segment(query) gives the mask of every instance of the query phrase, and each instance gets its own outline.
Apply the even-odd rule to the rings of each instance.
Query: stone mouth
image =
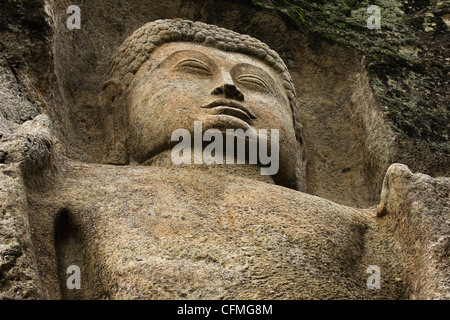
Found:
[[[210,109],[214,111],[214,114],[220,114],[233,116],[238,118],[247,122],[257,119],[244,105],[238,102],[231,100],[217,100],[205,106],[201,106],[201,108]]]

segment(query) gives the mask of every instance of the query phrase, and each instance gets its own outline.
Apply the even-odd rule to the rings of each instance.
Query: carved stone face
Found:
[[[171,147],[171,136],[173,131],[181,128],[193,131],[194,121],[201,121],[205,130],[215,128],[225,132],[225,129],[279,129],[280,135],[280,174],[294,175],[295,158],[293,151],[296,147],[296,142],[291,109],[279,76],[267,65],[256,58],[237,53],[226,52],[192,43],[173,42],[163,45],[153,52],[149,60],[140,68],[131,85],[129,114],[130,128],[129,146],[132,157],[138,162],[142,162]]]

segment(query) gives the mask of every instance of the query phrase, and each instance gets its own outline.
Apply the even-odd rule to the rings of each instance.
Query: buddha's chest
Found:
[[[315,197],[276,186],[239,179],[206,181],[194,176],[159,175],[108,179],[96,187],[82,181],[60,192],[66,193],[67,207],[82,234],[80,247],[62,249],[77,251],[78,261],[84,264],[90,283],[101,283],[103,295],[109,298],[126,298],[167,299],[180,298],[197,299],[201,298],[214,299],[322,298],[355,296],[359,291],[353,287],[360,275],[365,277],[358,264],[363,248],[363,221],[352,210]],[[91,285],[86,296],[95,298],[97,287]],[[363,280],[360,289],[365,289]]]

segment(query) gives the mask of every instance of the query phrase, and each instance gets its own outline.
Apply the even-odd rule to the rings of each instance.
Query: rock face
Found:
[[[405,279],[411,284],[412,292],[412,298],[423,299],[449,299],[449,266],[448,262],[450,250],[450,211],[449,206],[450,178],[439,178],[435,179],[423,174],[414,174],[404,165],[395,164],[388,169],[385,179],[380,203],[377,209],[377,214],[380,222],[386,226],[386,231],[391,234],[393,239],[399,247],[400,251],[399,257],[403,262],[405,272]]]
[[[385,242],[391,245],[392,240],[373,213],[341,206],[320,198],[270,184],[250,179],[193,170],[149,167],[124,167],[67,163],[64,172],[47,191],[35,193],[30,197],[33,209],[30,219],[41,231],[53,225],[56,212],[56,250],[51,254],[38,253],[42,260],[40,270],[50,297],[54,298],[59,296],[54,260],[58,260],[57,269],[60,277],[63,298],[115,299],[366,299],[376,298],[391,299],[408,298],[411,293],[420,298],[425,296],[414,292],[403,273],[408,272],[400,263],[397,270],[391,264],[401,257],[398,248],[386,246]],[[67,266],[80,265],[82,277],[82,290],[68,290],[65,284]],[[377,264],[382,269],[382,290],[368,290],[366,284],[368,266]],[[47,234],[40,232],[36,242],[46,243]],[[425,285],[433,284],[435,280],[427,278]],[[428,289],[431,298],[437,291]],[[400,277],[404,283],[395,282]],[[417,259],[427,258],[418,254]]]
[[[449,259],[449,179],[411,173],[405,165],[390,165],[397,160],[432,176],[448,176],[449,161],[446,122],[433,121],[438,116],[448,120],[448,96],[439,84],[426,89],[433,100],[428,107],[431,122],[424,122],[424,129],[405,130],[412,116],[396,103],[416,106],[422,95],[409,104],[404,95],[408,86],[422,90],[423,79],[409,69],[427,57],[419,56],[405,65],[399,64],[405,49],[401,40],[401,56],[391,55],[393,47],[377,58],[356,45],[353,37],[366,37],[366,27],[348,28],[360,21],[367,4],[353,0],[342,20],[342,35],[325,33],[320,24],[311,27],[311,22],[325,14],[331,4],[310,5],[302,1],[268,1],[251,3],[230,1],[168,1],[163,4],[152,1],[96,2],[81,5],[82,29],[66,29],[68,1],[5,1],[0,4],[0,112],[0,298],[7,299],[45,298],[144,299],[172,298],[311,299],[450,299]],[[295,120],[301,129],[302,153],[293,155],[300,178],[297,191],[255,179],[252,170],[223,171],[201,167],[171,167],[163,156],[149,167],[137,166],[133,159],[110,151],[112,133],[117,133],[115,143],[127,141],[126,122],[107,107],[124,82],[107,81],[108,63],[126,37],[145,23],[162,18],[179,18],[203,21],[258,38],[277,51],[284,60],[297,93],[298,116]],[[409,30],[398,28],[398,16],[419,18],[414,5],[384,16],[389,39],[402,39]],[[432,19],[446,18],[439,2],[426,7],[434,16],[428,15],[424,33],[445,39],[449,27]],[[434,82],[438,83],[449,64],[441,61],[442,51],[428,38],[425,52],[435,51],[438,62],[429,69]],[[71,265],[81,266],[82,290],[68,290],[66,269]],[[381,271],[381,290],[368,290],[366,269],[377,265]],[[381,73],[395,65],[403,71],[383,77]],[[337,31],[336,16],[330,17],[331,31]]]
[[[265,183],[227,175],[210,174],[193,170],[146,167],[87,166],[74,163],[69,165],[66,172],[54,186],[59,190],[57,198],[53,188],[47,193],[35,195],[36,225],[51,225],[52,215],[60,209],[57,229],[67,231],[56,237],[56,252],[61,279],[66,279],[66,268],[74,263],[81,267],[83,290],[68,290],[61,284],[63,298],[154,299],[258,299],[358,298],[370,297],[370,292],[365,285],[365,267],[360,264],[364,246],[365,217],[360,213],[319,198]],[[386,297],[395,298],[397,293],[390,288],[383,291]],[[41,270],[50,276],[45,279],[55,279],[53,270]]]

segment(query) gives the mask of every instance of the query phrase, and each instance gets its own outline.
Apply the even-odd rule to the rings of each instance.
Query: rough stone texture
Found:
[[[106,115],[96,107],[98,93],[106,79],[102,78],[109,60],[116,49],[129,34],[149,21],[164,18],[183,18],[211,23],[258,38],[277,51],[286,62],[296,85],[308,157],[308,192],[345,204],[366,207],[378,203],[383,176],[390,163],[397,162],[405,163],[413,170],[436,176],[448,176],[448,137],[445,133],[448,121],[446,78],[448,63],[442,44],[448,35],[448,26],[440,22],[446,14],[441,2],[413,3],[390,1],[377,3],[383,9],[382,32],[365,29],[365,1],[347,1],[311,3],[298,1],[294,4],[265,1],[265,8],[245,2],[227,1],[169,1],[162,4],[154,2],[130,1],[125,7],[117,2],[105,4],[101,1],[82,4],[82,30],[67,30],[66,25],[68,1],[49,1],[44,9],[43,1],[29,1],[17,2],[10,0],[1,3],[2,18],[1,25],[3,54],[27,95],[28,99],[53,119],[59,147],[76,160],[99,162],[104,154],[105,122]],[[436,19],[434,31],[424,32],[421,19]],[[421,73],[414,72],[414,65],[424,63]],[[297,16],[303,12],[304,21],[309,19],[307,28]],[[409,60],[407,52],[416,52],[418,47],[420,52]],[[415,130],[405,130],[408,123],[414,123]],[[402,87],[410,85],[416,89],[409,91]],[[404,113],[400,104],[410,105]],[[437,134],[417,135],[419,131]],[[430,11],[435,17],[423,15]],[[387,107],[385,99],[393,100]],[[429,77],[433,77],[432,83],[427,83]]]
[[[304,143],[307,155],[307,184],[305,190],[340,203],[362,207],[376,204],[383,176],[391,160],[391,146],[394,135],[383,119],[380,106],[376,101],[368,84],[367,75],[363,61],[353,50],[318,41],[313,37],[307,36],[285,23],[284,18],[238,2],[216,1],[172,3],[168,2],[163,5],[154,3],[131,2],[125,7],[115,7],[106,17],[102,9],[107,6],[100,2],[84,5],[84,24],[80,31],[67,30],[65,26],[65,3],[58,2],[52,11],[55,28],[56,72],[65,90],[63,108],[70,114],[70,118],[77,130],[67,136],[70,141],[68,153],[72,158],[84,161],[101,162],[105,155],[103,143],[111,136],[106,129],[111,128],[110,115],[97,106],[98,93],[107,79],[100,77],[107,69],[107,63],[122,41],[134,31],[150,20],[168,17],[175,17],[212,23],[260,39],[278,52],[289,67],[296,88],[301,115],[299,121],[304,127],[306,139]],[[125,23],[122,17],[131,17]],[[216,15],[211,12],[224,12]],[[132,16],[129,10],[135,10]]]
[[[449,140],[449,111],[448,106],[449,94],[447,89],[449,81],[448,75],[450,64],[449,57],[449,30],[448,15],[450,11],[447,1],[431,0],[377,1],[355,0],[330,1],[284,0],[274,0],[264,1],[252,0],[253,3],[267,10],[279,12],[304,32],[343,46],[353,48],[366,58],[364,63],[370,74],[370,83],[375,95],[382,105],[382,111],[389,124],[398,135],[396,144],[391,148],[396,152],[393,156],[394,161],[406,162],[416,170],[425,171],[438,175],[448,175],[448,168]],[[381,30],[369,30],[365,26],[369,16],[367,12],[368,5],[378,5],[381,11]],[[427,147],[431,149],[433,156],[427,157]]]
[[[169,168],[92,165],[63,160],[59,164],[59,174],[43,187],[29,193],[31,223],[35,242],[41,244],[36,252],[47,298],[92,299],[339,299],[449,299],[448,235],[449,178],[434,179],[422,174],[413,175],[404,165],[391,165],[386,177],[382,200],[375,215],[375,208],[363,210],[342,206],[320,198],[277,186],[244,178],[181,168]],[[73,264],[80,265],[82,272],[82,291],[65,290],[66,268]],[[366,270],[371,264],[381,267],[381,290],[368,290]],[[56,225],[57,235],[51,234]]]
[[[22,123],[35,117],[39,113],[35,106],[29,101],[24,96],[20,89],[20,87],[6,61],[1,55],[0,57],[0,73],[1,77],[0,82],[0,99],[2,115],[5,119],[14,123]]]
[[[365,27],[367,1],[294,1],[201,1],[102,1],[82,2],[82,30],[67,30],[65,24],[68,1],[1,1],[0,5],[0,164],[1,168],[0,189],[0,299],[43,298],[199,298],[286,298],[449,299],[448,178],[433,178],[419,174],[414,175],[402,166],[391,167],[386,177],[377,216],[374,209],[352,209],[329,201],[364,208],[377,204],[386,170],[392,162],[403,162],[414,170],[436,176],[449,176],[448,107],[448,34],[448,10],[438,1],[380,1],[384,18],[383,31],[369,32]],[[322,198],[242,178],[199,175],[198,171],[89,164],[64,160],[61,154],[82,162],[99,162],[103,155],[107,124],[104,111],[98,108],[98,94],[104,84],[108,61],[125,38],[148,21],[174,17],[207,22],[258,38],[277,51],[287,64],[296,88],[307,153],[306,191]],[[66,264],[80,263],[86,282],[93,284],[81,292],[66,292],[64,287]],[[382,272],[382,290],[369,291],[365,286],[368,265],[380,265]],[[141,288],[138,277],[151,281],[156,274],[161,281],[153,289]],[[46,112],[53,121],[53,132],[48,118],[36,115]],[[145,268],[155,269],[155,274],[147,275]],[[185,239],[192,240],[193,245],[187,248]],[[185,203],[198,207],[189,211]],[[160,266],[169,264],[171,273]],[[103,264],[93,257],[104,257]],[[143,222],[144,216],[155,223]],[[116,243],[110,237],[125,240]]]
[[[394,82],[377,80],[377,73],[400,71],[395,76],[395,82],[405,86],[412,72],[398,59],[387,59],[401,49],[392,47],[392,55],[385,54],[378,64],[373,57],[384,49],[383,43],[387,44],[406,35],[416,35],[400,26],[407,25],[409,14],[418,15],[414,11],[397,20],[391,15],[384,14],[384,23],[396,28],[392,33],[387,27],[384,34],[366,29],[364,11],[367,2],[355,2],[351,7],[358,18],[347,17],[343,12],[345,3],[334,5],[325,1],[322,5],[305,4],[304,15],[308,17],[310,6],[330,11],[330,25],[322,24],[320,31],[307,29],[301,24],[292,24],[291,6],[273,5],[265,8],[245,2],[229,1],[168,1],[163,4],[154,2],[129,1],[126,6],[100,2],[82,4],[83,19],[82,30],[67,30],[65,9],[69,1],[52,1],[49,10],[54,22],[55,69],[60,85],[64,88],[61,119],[70,119],[61,131],[69,143],[64,145],[71,157],[77,160],[99,162],[104,155],[103,138],[110,136],[104,132],[109,126],[108,114],[96,107],[98,94],[106,79],[100,76],[106,71],[109,60],[123,40],[135,30],[149,21],[174,17],[210,23],[256,37],[278,52],[286,63],[295,83],[301,115],[299,120],[304,127],[305,143],[308,161],[307,170],[308,192],[347,205],[365,207],[377,204],[384,174],[390,163],[399,162],[409,165],[413,170],[435,175],[449,175],[448,138],[441,134],[441,139],[427,142],[420,138],[406,135],[397,129],[385,114],[384,92],[404,92],[388,85]],[[422,108],[416,108],[418,113],[397,111],[392,107],[387,111],[406,117],[403,123],[414,121],[417,130],[428,131],[429,121],[438,121],[432,126],[441,132],[446,127],[444,119],[449,116],[445,102],[446,94],[434,91],[446,87],[437,83],[427,89],[434,98],[440,96],[431,118],[422,113]],[[443,54],[438,41],[429,42],[430,49]],[[444,65],[433,69],[436,77],[444,71]],[[445,37],[445,29],[439,28],[436,36]],[[425,57],[418,56],[418,61],[430,61],[428,53]],[[423,34],[418,33],[414,41],[419,42]],[[391,4],[382,2],[390,13]],[[402,103],[412,100],[402,95]],[[387,97],[398,102],[393,93]],[[325,30],[334,34],[331,40]],[[357,38],[345,42],[352,35]],[[425,85],[422,80],[415,87]],[[375,51],[363,51],[364,47]],[[427,97],[420,101],[431,101]]]
[[[38,273],[34,250],[34,245],[31,240],[30,226],[28,217],[29,209],[24,178],[28,174],[42,169],[48,161],[51,153],[51,132],[49,127],[51,123],[47,116],[40,115],[37,107],[27,99],[16,77],[11,70],[4,56],[0,53],[0,187],[0,299],[36,299],[42,297],[43,288]]]
[[[406,280],[412,289],[411,298],[418,299],[450,299],[450,266],[449,262],[450,252],[450,178],[438,178],[434,179],[427,175],[421,174],[414,174],[404,165],[397,164],[391,166],[386,174],[380,203],[377,209],[377,213],[381,223],[385,225],[387,231],[393,239],[400,252],[399,258],[403,261]]]
[[[37,271],[37,264],[35,256],[35,249],[37,244],[32,242],[29,221],[30,210],[26,188],[26,184],[32,181],[32,175],[39,173],[48,166],[51,155],[52,142],[50,121],[47,116],[39,115],[34,119],[26,122],[12,130],[4,130],[0,131],[1,138],[0,143],[0,206],[1,210],[0,233],[0,299],[16,299],[41,298],[44,289]]]
[[[0,215],[1,219],[0,230],[0,299],[19,299],[42,298],[42,286],[37,272],[32,243],[30,237],[30,233],[28,219],[28,208],[25,189],[20,172],[17,167],[1,164],[0,195]]]
[[[361,263],[365,245],[364,238],[370,215],[316,197],[273,185],[243,178],[185,169],[92,165],[69,162],[65,164],[60,175],[46,191],[29,194],[34,213],[29,217],[37,230],[37,243],[46,243],[46,229],[52,228],[55,215],[59,214],[57,229],[68,230],[56,238],[56,252],[51,255],[38,254],[43,260],[40,266],[49,266],[56,253],[61,281],[66,278],[65,271],[70,264],[78,264],[82,270],[84,288],[79,291],[62,290],[63,298],[157,299],[224,299],[371,298],[373,294],[366,286],[366,266]],[[389,299],[401,298],[393,286],[387,285],[380,295]],[[41,268],[40,272],[47,281],[57,281],[53,268]],[[60,292],[50,292],[50,297],[57,297]],[[379,254],[373,261],[384,256]]]

